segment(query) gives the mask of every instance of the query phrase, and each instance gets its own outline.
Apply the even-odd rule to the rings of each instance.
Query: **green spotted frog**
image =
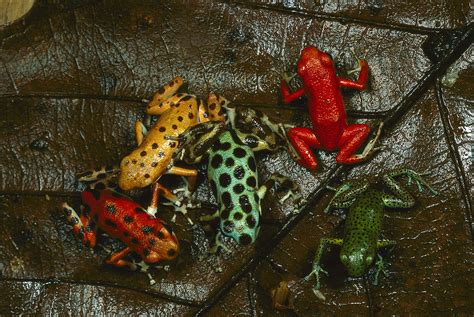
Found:
[[[221,107],[226,111],[226,122],[207,122],[192,127],[179,137],[180,147],[176,153],[176,158],[190,164],[197,163],[207,158],[207,174],[208,180],[218,203],[217,211],[212,216],[200,217],[206,221],[219,218],[219,229],[210,253],[215,253],[220,247],[225,248],[221,241],[222,235],[232,238],[241,245],[247,245],[255,242],[259,231],[261,211],[260,202],[264,197],[269,187],[276,186],[281,190],[285,189],[288,193],[279,201],[282,202],[291,196],[295,200],[299,198],[297,185],[286,177],[275,173],[260,187],[254,151],[267,150],[273,151],[283,147],[286,139],[283,126],[271,122],[267,116],[261,112],[248,108],[235,108],[226,100],[222,97]]]
[[[334,190],[337,192],[324,212],[328,212],[333,208],[348,208],[343,238],[322,238],[314,260],[312,272],[304,279],[308,280],[314,274],[316,278],[315,290],[320,289],[320,281],[319,276],[320,272],[328,274],[320,265],[320,261],[326,246],[330,244],[341,246],[340,259],[351,277],[360,277],[367,271],[377,257],[374,285],[377,285],[379,273],[384,272],[384,263],[382,257],[377,254],[377,249],[394,246],[396,241],[379,239],[385,207],[394,208],[410,208],[414,206],[415,201],[412,195],[398,183],[393,178],[405,175],[409,180],[408,185],[415,181],[421,193],[424,185],[432,194],[438,194],[422,177],[422,175],[410,169],[397,169],[383,176],[383,183],[392,191],[394,195],[386,193],[371,187],[367,181],[358,181],[354,180],[346,182]]]

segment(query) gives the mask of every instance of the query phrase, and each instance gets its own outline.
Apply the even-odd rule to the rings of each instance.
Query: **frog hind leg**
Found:
[[[370,132],[370,127],[366,124],[356,124],[348,125],[344,130],[338,145],[340,149],[336,157],[336,161],[341,164],[354,164],[362,162],[368,159],[374,152],[378,150],[375,145],[381,134],[383,123],[381,123],[374,138],[368,142],[361,154],[354,154],[357,151],[367,138]]]
[[[288,130],[288,137],[291,144],[297,153],[299,157],[297,160],[297,163],[310,170],[315,170],[318,164],[316,159],[311,149],[321,149],[322,145],[315,134],[312,129],[299,127],[297,128],[292,128]]]
[[[369,188],[369,184],[367,181],[357,180],[349,180],[344,183],[335,189],[336,193],[331,200],[326,208],[325,207],[324,213],[328,213],[331,209],[342,208],[349,208],[352,204],[356,198],[358,196]]]
[[[319,247],[315,256],[312,266],[312,270],[304,279],[308,281],[311,277],[313,275],[315,275],[316,279],[316,283],[314,287],[315,290],[319,290],[320,286],[320,273],[327,274],[325,275],[329,274],[320,266],[320,262],[323,254],[327,245],[329,244],[341,246],[343,243],[343,239],[335,238],[322,238],[320,241]]]
[[[373,285],[378,285],[378,282],[380,273],[384,273],[382,274],[387,277],[388,276],[388,272],[386,268],[386,264],[381,255],[377,254],[378,258],[375,264],[375,266],[376,270],[373,279]],[[396,241],[390,240],[378,240],[377,243],[377,249],[391,247],[393,248],[396,244]]]
[[[414,181],[417,185],[420,192],[423,190],[423,186],[427,187],[429,191],[436,195],[438,193],[422,178],[421,174],[420,174],[410,169],[405,169],[401,168],[393,171],[383,176],[383,180],[385,184],[395,195],[383,194],[383,202],[386,207],[397,208],[410,208],[415,204],[415,200],[413,196],[394,179],[394,178],[398,176],[405,175],[409,178],[409,184]]]
[[[79,216],[73,208],[66,203],[62,203],[62,208],[67,218],[68,223],[72,226],[74,235],[87,247],[94,248],[96,244],[97,226],[89,217],[89,212],[87,207],[81,205],[81,213]]]
[[[120,173],[120,168],[117,166],[102,166],[100,168],[83,172],[76,175],[79,181],[87,185],[89,189],[102,190],[107,189],[119,190],[117,182],[117,178]]]

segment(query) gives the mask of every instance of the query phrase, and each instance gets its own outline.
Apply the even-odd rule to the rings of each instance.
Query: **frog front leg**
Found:
[[[303,279],[308,280],[310,279],[312,275],[315,275],[316,279],[316,283],[314,287],[317,291],[320,287],[320,276],[319,278],[320,273],[329,274],[320,266],[320,262],[323,254],[327,245],[329,244],[341,246],[343,243],[343,239],[335,238],[323,238],[320,240],[320,244],[317,252],[314,259],[312,267],[312,271]]]
[[[382,198],[383,202],[386,207],[397,208],[408,208],[412,207],[415,203],[414,197],[397,182],[394,178],[398,176],[405,175],[409,178],[409,185],[414,180],[420,192],[422,192],[424,186],[432,193],[435,195],[439,194],[422,178],[422,175],[410,169],[397,169],[383,176],[383,180],[385,184],[395,195],[384,194]]]

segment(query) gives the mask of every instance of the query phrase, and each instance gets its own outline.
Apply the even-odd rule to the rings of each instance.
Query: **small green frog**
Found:
[[[322,238],[313,263],[312,272],[304,278],[308,280],[314,274],[316,278],[315,290],[320,289],[320,281],[319,276],[320,272],[328,274],[320,265],[322,255],[327,244],[331,244],[341,246],[340,259],[351,277],[360,277],[368,270],[377,255],[376,270],[374,278],[374,285],[378,285],[378,277],[381,271],[385,274],[383,258],[376,252],[380,248],[393,246],[397,243],[392,240],[379,240],[384,212],[384,207],[397,208],[411,208],[415,203],[414,197],[398,183],[393,178],[404,175],[408,176],[408,185],[415,181],[421,193],[424,185],[434,195],[439,194],[423,180],[422,175],[410,169],[397,169],[383,176],[384,184],[395,194],[392,195],[371,187],[367,181],[359,181],[355,180],[347,181],[336,189],[330,188],[336,192],[326,209],[325,214],[333,208],[349,208],[345,223],[344,238]]]

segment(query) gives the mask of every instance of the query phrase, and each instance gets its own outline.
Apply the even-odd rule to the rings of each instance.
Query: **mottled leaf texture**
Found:
[[[417,315],[471,314],[474,309],[473,184],[473,40],[472,9],[467,1],[406,1],[402,4],[393,0],[347,1],[120,1],[38,0],[30,13],[19,22],[0,29],[0,267],[0,315],[116,315],[302,316]],[[368,90],[361,92],[342,91],[351,122],[385,122],[380,151],[369,162],[356,166],[336,166],[333,153],[318,152],[320,166],[314,174],[297,165],[285,151],[258,155],[258,167],[263,181],[276,171],[297,180],[307,202],[296,211],[291,201],[279,206],[274,192],[263,202],[263,226],[256,245],[241,248],[226,240],[231,252],[220,257],[202,257],[207,251],[207,240],[201,227],[191,228],[181,216],[174,226],[183,248],[179,258],[168,270],[152,270],[157,283],[150,287],[146,275],[113,268],[104,264],[108,249],[118,248],[120,243],[102,235],[94,253],[82,246],[74,237],[58,206],[65,200],[78,207],[81,187],[74,174],[92,167],[116,163],[134,147],[133,123],[144,118],[144,102],[161,84],[178,75],[185,77],[188,90],[204,99],[209,92],[221,93],[238,104],[258,108],[276,121],[310,127],[305,99],[288,106],[281,103],[278,88],[283,73],[292,74],[301,49],[312,44],[332,54],[339,74],[349,77],[358,56],[366,58],[371,69]],[[363,278],[349,278],[339,260],[335,246],[324,257],[323,264],[330,274],[322,278],[321,299],[312,290],[313,282],[305,281],[320,238],[342,235],[344,218],[342,212],[322,213],[332,194],[324,186],[338,184],[347,179],[360,178],[380,183],[381,174],[401,165],[432,174],[426,177],[441,194],[437,197],[410,187],[418,202],[409,210],[386,210],[383,237],[398,241],[394,250],[384,253],[388,264],[388,277],[382,277],[378,286],[371,285],[370,274]],[[282,280],[287,282],[293,307],[283,312],[273,309],[271,292]],[[196,197],[203,201],[216,202],[203,178]],[[190,213],[194,220],[212,209],[207,205]],[[164,207],[159,215],[169,221],[173,214]],[[145,203],[150,196],[146,191],[135,197]],[[172,177],[163,181],[177,183]]]

